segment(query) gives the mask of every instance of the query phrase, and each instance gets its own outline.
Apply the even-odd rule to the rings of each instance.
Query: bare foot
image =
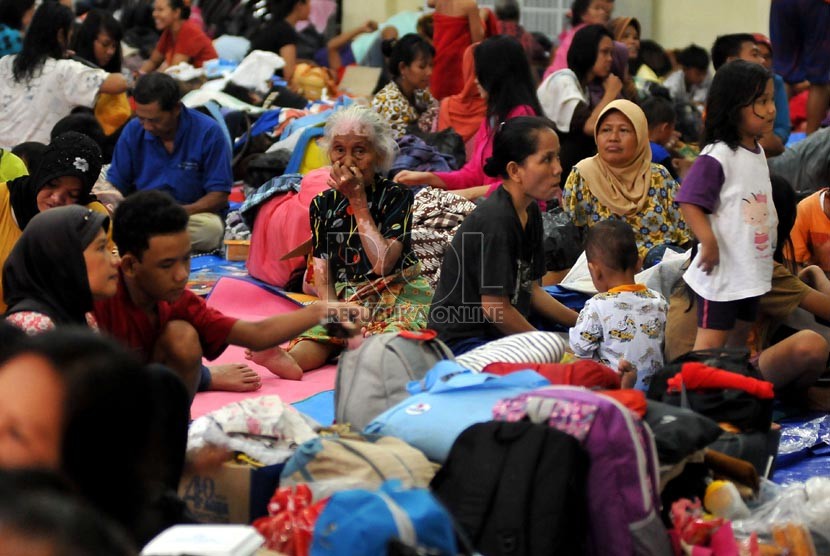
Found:
[[[233,363],[213,366],[209,367],[211,377],[210,390],[219,391],[245,392],[258,390],[261,386],[261,380],[257,372],[244,364]]]
[[[303,375],[303,370],[289,353],[278,346],[266,350],[254,352],[250,350],[245,350],[245,358],[253,362],[264,367],[277,376],[285,379],[296,380],[301,380]]]

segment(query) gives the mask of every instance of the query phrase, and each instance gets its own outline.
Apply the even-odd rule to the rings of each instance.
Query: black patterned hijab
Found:
[[[78,204],[85,205],[95,200],[91,192],[100,174],[102,163],[102,154],[99,146],[87,136],[77,132],[71,131],[59,135],[47,146],[37,168],[30,168],[30,175],[21,177],[9,182],[10,201],[19,229],[24,230],[30,221],[39,211],[37,204],[37,195],[44,186],[54,179],[66,176],[76,176],[81,180],[82,188]]]
[[[73,324],[86,325],[85,314],[93,309],[93,298],[89,285],[86,265],[83,253],[95,238],[101,229],[108,230],[109,218],[102,214],[77,205],[54,208],[38,214],[33,218],[12,250],[4,266],[2,275],[4,299],[8,307],[7,314],[25,311],[34,311],[47,315],[58,325]]]

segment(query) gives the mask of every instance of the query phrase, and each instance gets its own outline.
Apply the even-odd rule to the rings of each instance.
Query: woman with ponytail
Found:
[[[403,170],[396,175],[394,181],[406,185],[426,185],[449,190],[471,189],[470,196],[490,195],[498,185],[499,179],[484,172],[484,164],[493,151],[493,137],[498,127],[510,119],[520,116],[534,116],[543,114],[537,98],[535,87],[527,57],[521,44],[514,38],[501,35],[488,38],[479,44],[474,51],[475,71],[480,93],[487,103],[487,113],[473,139],[473,153],[463,168],[455,171],[434,173]]]
[[[430,79],[433,66],[434,48],[420,35],[412,33],[390,43],[384,41],[383,48],[384,55],[389,57],[388,67],[392,80],[374,96],[371,106],[377,112],[391,125],[395,139],[399,139],[405,135],[409,126],[415,123],[422,132],[430,132],[438,111],[438,104],[429,91]]]
[[[161,33],[159,40],[155,49],[148,60],[141,67],[139,73],[143,74],[155,71],[165,62],[168,66],[174,66],[182,62],[186,62],[197,68],[202,67],[203,63],[218,57],[211,40],[198,25],[193,22],[189,21],[191,0],[155,0],[152,14],[156,27]]]
[[[528,320],[531,310],[542,318],[569,326],[575,323],[577,315],[541,289],[539,282],[545,271],[542,218],[538,202],[551,200],[560,188],[559,141],[551,121],[539,117],[516,117],[499,126],[493,141],[493,154],[483,167],[487,175],[500,180],[500,186],[466,218],[453,239],[450,250],[444,256],[440,277],[430,309],[428,328],[434,329],[455,354],[459,355],[493,340],[514,334],[537,330]]]
[[[25,142],[49,143],[50,133],[55,124],[78,107],[93,108],[100,94],[120,94],[127,90],[127,83],[123,76],[86,65],[68,58],[68,48],[74,16],[70,9],[56,2],[43,2],[35,12],[19,53],[0,58],[0,148],[8,149]]]

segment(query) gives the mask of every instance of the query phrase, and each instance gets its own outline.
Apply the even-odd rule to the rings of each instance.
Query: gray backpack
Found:
[[[361,430],[374,418],[410,395],[406,389],[408,382],[420,380],[438,361],[455,359],[451,351],[430,329],[417,332],[407,331],[396,333],[380,334],[367,338],[359,348],[342,354],[338,366],[335,387],[335,422],[340,423],[351,423],[353,430]]]

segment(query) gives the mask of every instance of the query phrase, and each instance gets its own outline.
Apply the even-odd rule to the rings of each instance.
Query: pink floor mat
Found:
[[[271,374],[268,370],[253,363],[246,362],[259,373],[262,379],[262,387],[254,392],[239,393],[227,392],[205,392],[197,394],[191,407],[191,417],[195,418],[230,403],[250,397],[277,394],[286,402],[293,403],[334,387],[336,368],[333,364],[305,374],[301,381],[283,380]],[[260,320],[272,315],[294,311],[299,308],[296,303],[272,293],[252,283],[232,278],[225,277],[219,280],[208,300],[208,305],[217,309],[228,315],[247,320]],[[236,346],[229,346],[223,354],[213,362],[204,362],[209,365],[224,363],[245,362],[244,349]]]

